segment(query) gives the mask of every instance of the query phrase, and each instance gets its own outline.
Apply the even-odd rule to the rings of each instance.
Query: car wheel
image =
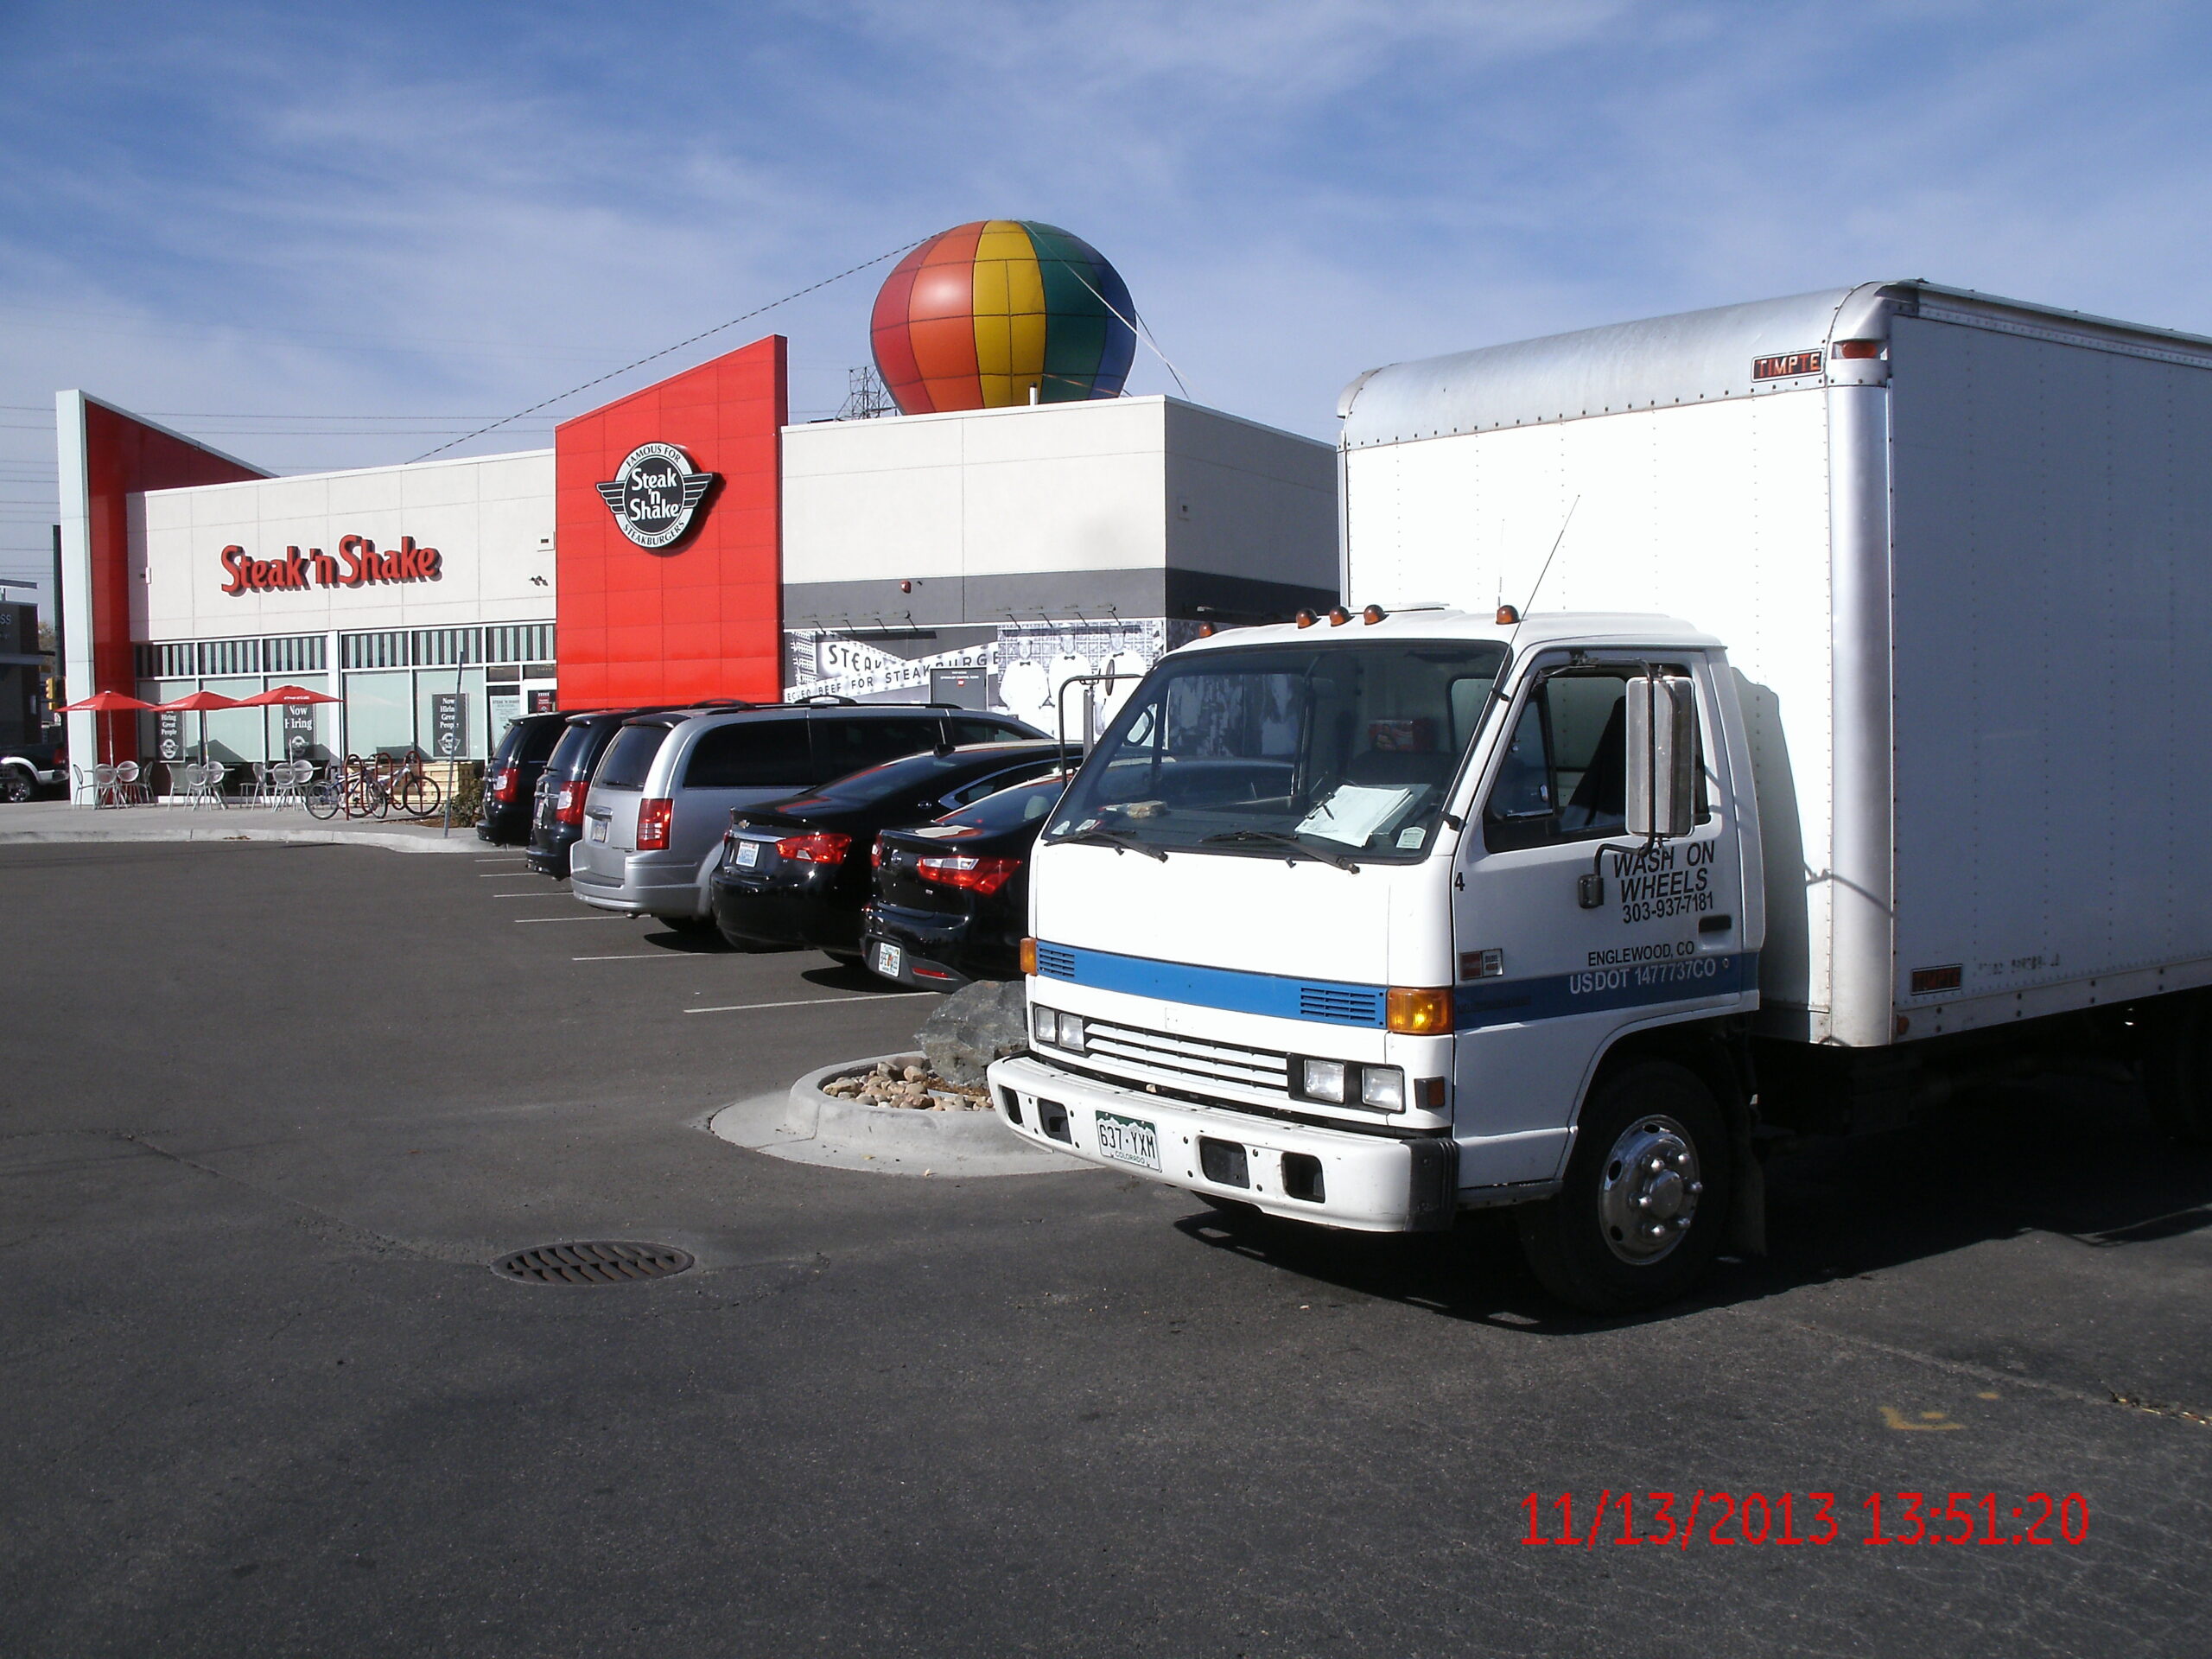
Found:
[[[34,798],[37,781],[30,772],[20,767],[9,766],[0,769],[0,802],[13,804],[27,802]]]
[[[1587,1313],[1614,1314],[1656,1306],[1684,1293],[1709,1267],[1725,1236],[1733,1187],[1731,1146],[1722,1110],[1705,1082],[1688,1068],[1666,1060],[1630,1064],[1602,1082],[1584,1107],[1561,1191],[1549,1200],[1521,1207],[1517,1217],[1523,1253],[1535,1276],[1553,1296]]]

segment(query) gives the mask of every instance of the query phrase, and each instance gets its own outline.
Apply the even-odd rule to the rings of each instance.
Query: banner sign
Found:
[[[465,753],[467,743],[467,700],[464,693],[442,692],[432,694],[432,753],[439,760],[456,760]]]
[[[300,759],[314,743],[315,724],[315,709],[305,704],[282,704],[282,727],[286,756],[291,759]]]

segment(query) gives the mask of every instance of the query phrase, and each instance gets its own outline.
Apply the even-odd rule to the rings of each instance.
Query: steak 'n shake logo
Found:
[[[683,537],[691,527],[697,508],[718,475],[694,469],[690,459],[673,445],[654,442],[637,448],[624,460],[615,479],[595,486],[624,535],[640,547],[655,550],[668,546]]]

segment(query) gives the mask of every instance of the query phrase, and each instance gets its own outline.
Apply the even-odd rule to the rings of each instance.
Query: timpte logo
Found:
[[[595,486],[624,535],[640,547],[656,550],[669,546],[690,531],[699,505],[718,475],[694,469],[690,458],[674,446],[654,442],[637,448],[624,460],[615,479]]]

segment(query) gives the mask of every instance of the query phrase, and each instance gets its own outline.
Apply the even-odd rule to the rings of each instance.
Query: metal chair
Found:
[[[306,786],[312,779],[315,768],[312,762],[302,760],[280,762],[270,769],[272,792],[270,799],[272,806],[280,807],[289,804],[304,805]]]
[[[207,766],[207,785],[210,800],[219,807],[227,806],[227,799],[224,791],[224,784],[229,770],[220,763],[211,763]]]
[[[97,807],[99,804],[98,785],[93,777],[79,766],[71,762],[71,799],[73,805],[90,804]]]
[[[118,763],[115,768],[118,804],[132,804],[140,803],[147,798],[141,783],[141,770],[138,763],[133,760]]]
[[[118,806],[124,804],[118,795],[117,767],[110,763],[99,763],[93,768],[95,805],[107,807]]]
[[[245,791],[249,804],[269,805],[274,782],[271,764],[263,760],[248,762],[251,772],[251,780]]]

